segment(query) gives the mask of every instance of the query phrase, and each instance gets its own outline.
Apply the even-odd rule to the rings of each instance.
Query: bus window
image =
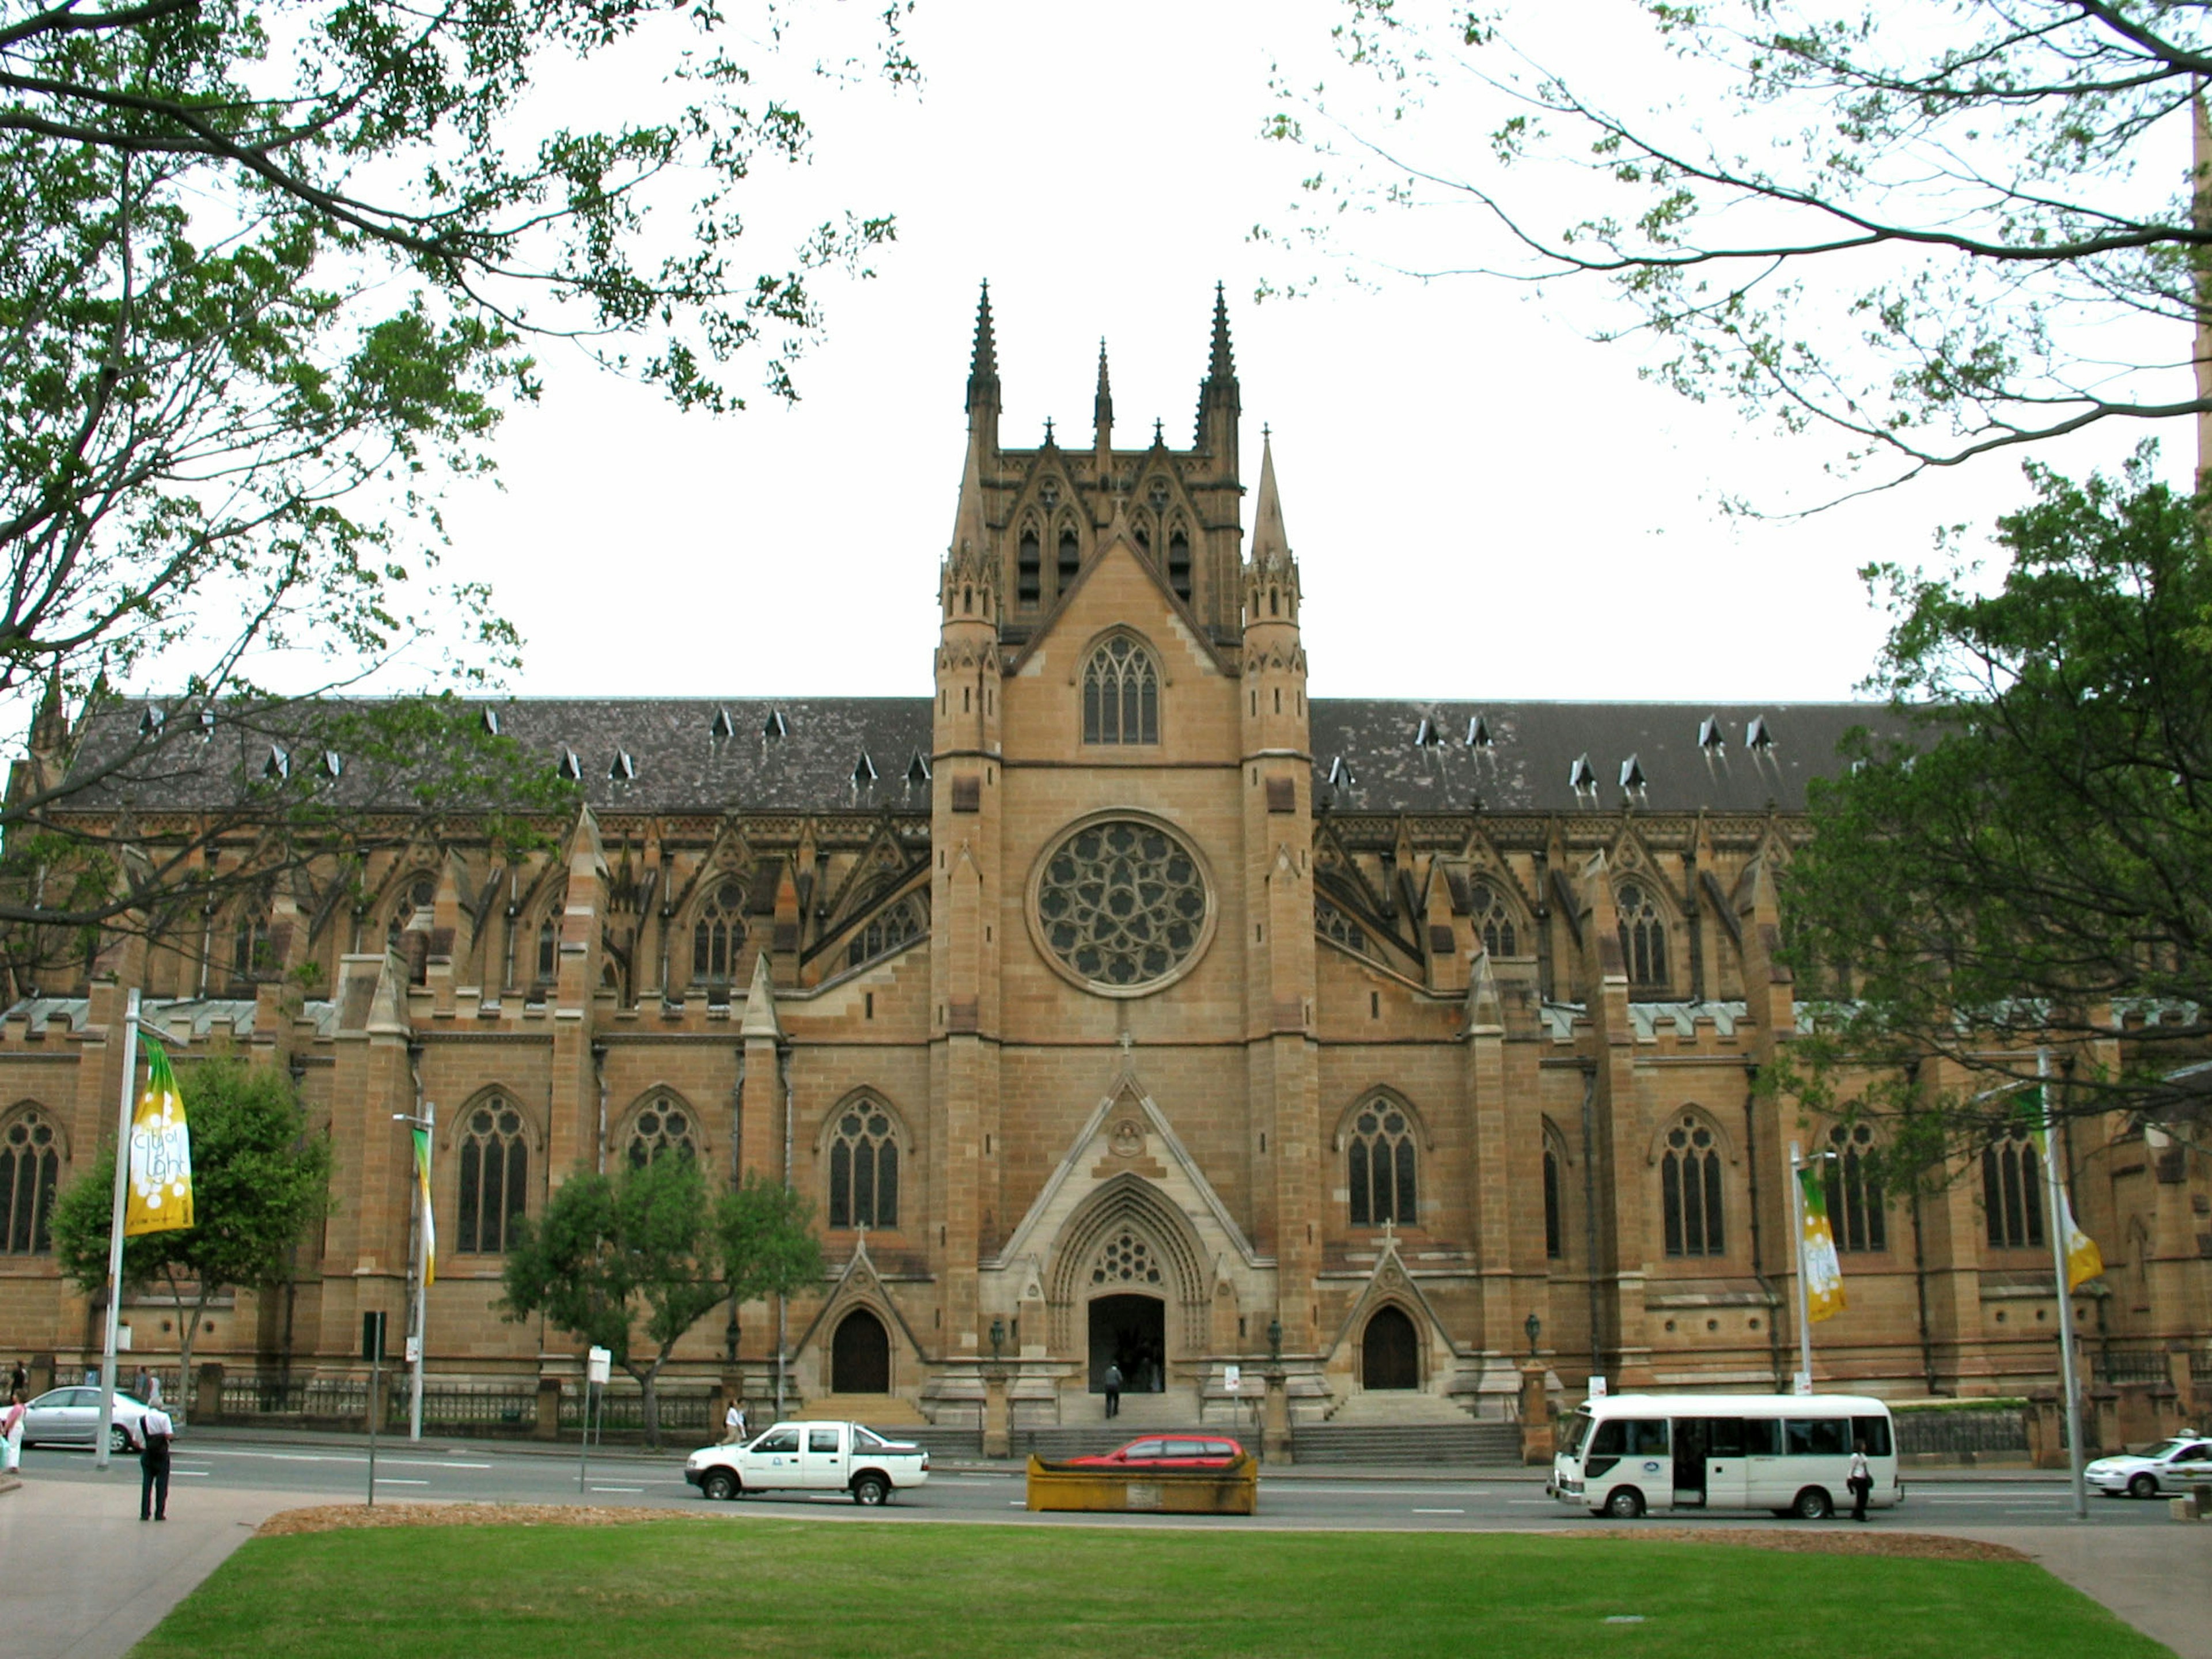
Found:
[[[1786,1419],[1784,1423],[1785,1451],[1789,1455],[1846,1455],[1850,1449],[1848,1443],[1849,1423],[1843,1419]]]
[[[1626,1440],[1624,1422],[1620,1419],[1611,1419],[1597,1425],[1589,1446],[1589,1455],[1593,1458],[1603,1456],[1616,1457],[1623,1455]]]
[[[1780,1420],[1770,1418],[1743,1419],[1743,1454],[1748,1456],[1773,1456],[1780,1455]]]
[[[1570,1417],[1563,1426],[1558,1449],[1571,1459],[1580,1455],[1583,1440],[1589,1430],[1591,1419],[1588,1411],[1577,1410]]]
[[[1626,1455],[1639,1455],[1667,1453],[1669,1449],[1669,1421],[1663,1419],[1620,1419],[1626,1436]]]
[[[1855,1444],[1861,1447],[1869,1457],[1885,1457],[1892,1455],[1891,1425],[1887,1417],[1862,1416],[1852,1419],[1851,1431]]]
[[[1745,1425],[1743,1419],[1735,1418],[1715,1418],[1707,1420],[1707,1456],[1714,1458],[1737,1458],[1745,1455]]]

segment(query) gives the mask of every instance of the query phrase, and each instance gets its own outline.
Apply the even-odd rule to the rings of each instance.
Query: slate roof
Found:
[[[1803,810],[1807,780],[1837,770],[1837,744],[1853,726],[1901,733],[1903,727],[1884,705],[1870,703],[1738,704],[1420,702],[1313,699],[1310,705],[1316,806],[1343,812],[1455,811],[1571,811],[1633,808],[1655,811]],[[1754,720],[1767,741],[1753,743]]]
[[[1897,728],[1883,705],[1860,703],[1759,704],[1424,702],[1315,698],[1310,705],[1316,805],[1336,812],[1614,811],[1802,811],[1807,779],[1835,770],[1837,744],[1850,727]],[[557,764],[571,763],[579,788],[595,809],[610,811],[928,811],[932,699],[817,697],[713,699],[615,698],[482,700],[467,706],[495,713],[501,733]],[[220,721],[214,742],[171,741],[129,792],[141,807],[216,807],[230,798],[234,777],[265,760],[268,738],[229,734]],[[136,733],[143,705],[129,703],[102,714],[82,751],[88,758]],[[102,787],[71,803],[83,808],[113,805],[121,791]],[[331,790],[339,802],[348,803],[347,777]]]

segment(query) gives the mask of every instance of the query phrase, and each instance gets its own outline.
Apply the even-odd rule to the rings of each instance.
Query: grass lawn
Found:
[[[483,1525],[333,1532],[251,1540],[136,1650],[134,1659],[262,1656],[582,1659],[619,1655],[896,1656],[1036,1654],[1148,1659],[1182,1655],[1536,1656],[1898,1656],[2147,1659],[2168,1652],[2032,1565],[1778,1553],[1726,1546],[1539,1535],[1259,1532],[1230,1521],[1200,1532],[715,1517],[603,1527]]]

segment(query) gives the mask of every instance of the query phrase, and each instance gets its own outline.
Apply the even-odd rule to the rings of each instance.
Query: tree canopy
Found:
[[[1273,133],[1318,153],[1300,210],[1262,234],[1311,241],[1365,265],[1427,277],[1483,274],[1529,283],[1586,276],[1611,283],[1626,316],[1600,332],[1638,343],[1647,373],[1692,398],[1728,398],[1792,429],[1828,427],[1876,483],[2110,422],[2144,422],[2212,411],[2212,377],[2190,362],[2211,232],[2191,158],[2191,100],[2212,64],[2206,0],[1948,0],[1946,4],[1883,9],[1841,0],[1630,0],[1567,10],[1431,0],[1346,0],[1334,35],[1339,71],[1316,83],[1282,73]],[[1389,233],[1353,207],[1441,213],[1442,241],[1401,255]]]
[[[267,739],[238,756],[240,839],[282,839],[283,811],[325,752],[384,773],[391,791],[461,799],[484,746],[461,744],[463,776],[440,777],[457,746],[422,712],[327,708],[315,696],[380,683],[478,687],[513,669],[520,642],[480,583],[441,575],[440,499],[452,482],[487,474],[502,411],[539,393],[538,352],[556,343],[702,411],[742,406],[741,374],[791,398],[794,362],[823,324],[816,284],[825,271],[859,273],[894,229],[887,216],[812,212],[754,253],[763,173],[805,161],[812,129],[783,82],[810,74],[799,41],[822,36],[821,84],[859,72],[912,82],[896,0],[865,15],[751,0],[737,13],[673,0],[549,0],[424,10],[385,0],[156,0],[115,7],[0,0],[0,704],[51,739],[68,708],[108,709],[111,687],[155,684],[169,720],[131,726],[88,767],[57,763],[10,787],[3,839],[80,832],[63,814],[88,793],[112,807],[118,771],[160,779],[198,750],[200,714],[220,715]],[[70,923],[96,907],[64,884],[22,879],[14,904]],[[173,862],[167,891],[213,872],[195,850]],[[290,788],[268,771],[271,745],[302,761]]]
[[[1886,593],[1893,623],[1875,681],[1911,726],[1908,737],[1884,743],[1860,735],[1846,746],[1847,769],[1808,788],[1813,838],[1785,872],[1781,896],[1809,1034],[1796,1061],[1814,1099],[1838,1104],[1869,1085],[1853,1069],[1872,1061],[1895,1078],[1924,1055],[1955,1060],[1979,1092],[2032,1070],[2037,1045],[2052,1048],[2069,1083],[2053,1103],[2074,1114],[2130,1107],[2158,1117],[2181,1104],[2171,1073],[2212,1052],[2212,568],[2203,515],[2212,504],[2159,482],[2147,449],[2118,475],[2075,483],[2032,464],[2033,503],[1999,521],[1998,541],[2008,561],[1996,585],[1964,561],[1936,574],[1875,564],[1865,573]],[[1996,1097],[1929,1118],[1931,1130],[1975,1127],[2013,1109]]]
[[[641,1385],[646,1438],[659,1444],[657,1380],[677,1343],[716,1306],[793,1292],[820,1275],[821,1257],[807,1203],[791,1189],[754,1174],[735,1189],[714,1198],[695,1158],[666,1156],[611,1174],[579,1170],[556,1189],[540,1220],[520,1219],[504,1268],[506,1308],[511,1320],[541,1313],[551,1325],[602,1348]]]
[[[196,1225],[189,1229],[125,1237],[124,1284],[135,1291],[155,1285],[167,1291],[177,1311],[180,1367],[189,1380],[193,1349],[211,1303],[234,1288],[265,1289],[283,1283],[292,1273],[294,1248],[330,1207],[331,1152],[326,1134],[312,1133],[289,1077],[281,1067],[220,1056],[179,1067],[178,1079],[191,1136]],[[111,1138],[58,1199],[52,1227],[55,1252],[63,1271],[88,1295],[103,1291],[107,1273],[116,1149]]]

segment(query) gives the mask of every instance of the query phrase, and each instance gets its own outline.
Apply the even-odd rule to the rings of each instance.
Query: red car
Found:
[[[1134,1440],[1109,1453],[1072,1459],[1070,1463],[1078,1467],[1165,1470],[1200,1470],[1224,1468],[1245,1455],[1242,1445],[1234,1439],[1211,1437],[1203,1438],[1154,1437]]]

